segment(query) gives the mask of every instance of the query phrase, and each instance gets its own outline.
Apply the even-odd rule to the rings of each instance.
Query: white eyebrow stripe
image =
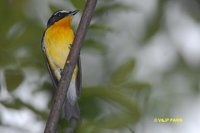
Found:
[[[69,13],[67,11],[63,10],[57,12],[53,15],[57,15],[59,13]]]

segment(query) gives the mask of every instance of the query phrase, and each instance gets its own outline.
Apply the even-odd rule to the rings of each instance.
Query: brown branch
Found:
[[[55,133],[57,129],[57,125],[62,108],[63,103],[67,93],[70,82],[72,77],[73,71],[77,62],[78,57],[80,52],[81,46],[85,36],[86,32],[87,29],[90,23],[97,1],[98,0],[87,0],[84,11],[79,24],[75,37],[73,44],[66,62],[64,68],[57,92],[54,97],[53,104],[47,121],[44,133]]]

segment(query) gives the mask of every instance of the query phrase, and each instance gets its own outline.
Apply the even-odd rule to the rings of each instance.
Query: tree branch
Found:
[[[68,89],[72,76],[75,66],[77,62],[78,56],[79,56],[82,43],[85,37],[86,31],[90,23],[97,1],[98,0],[87,0],[84,11],[79,24],[75,37],[73,44],[68,57],[65,64],[61,79],[59,83],[58,89],[56,94],[55,94],[52,107],[46,124],[45,131],[43,132],[48,133],[55,133],[57,128],[57,124],[59,120],[59,118],[62,108],[63,103],[67,93]]]

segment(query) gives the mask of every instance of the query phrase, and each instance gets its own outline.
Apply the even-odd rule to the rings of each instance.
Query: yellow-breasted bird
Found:
[[[47,63],[48,68],[55,87],[56,88],[58,87],[58,83],[61,78],[62,72],[65,62],[67,58],[72,45],[72,43],[74,39],[74,33],[72,27],[72,17],[79,11],[77,10],[68,12],[63,10],[58,10],[60,11],[55,12],[49,19],[47,23],[47,28],[45,32],[44,33],[42,40],[42,50]],[[80,55],[76,66],[77,67],[75,67],[67,94],[67,97],[65,98],[64,107],[64,115],[67,120],[74,119],[79,119],[80,117],[80,111],[78,106],[77,99],[80,95],[81,83],[81,70]]]

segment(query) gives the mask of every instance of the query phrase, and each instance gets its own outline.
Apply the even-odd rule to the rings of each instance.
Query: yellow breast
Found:
[[[51,57],[51,58],[58,67],[63,68],[64,66],[65,61],[68,55],[70,48],[70,44],[71,46],[74,37],[73,32],[71,29],[59,28],[58,28],[51,31],[47,31],[45,38],[46,42],[46,52],[47,56]]]
[[[57,79],[59,80],[61,76],[60,75],[60,69],[63,69],[64,67],[65,62],[69,53],[74,37],[74,33],[71,27],[71,20],[67,20],[72,18],[64,18],[64,19],[59,21],[51,26],[46,30],[44,38],[45,44],[46,54],[51,67]]]

